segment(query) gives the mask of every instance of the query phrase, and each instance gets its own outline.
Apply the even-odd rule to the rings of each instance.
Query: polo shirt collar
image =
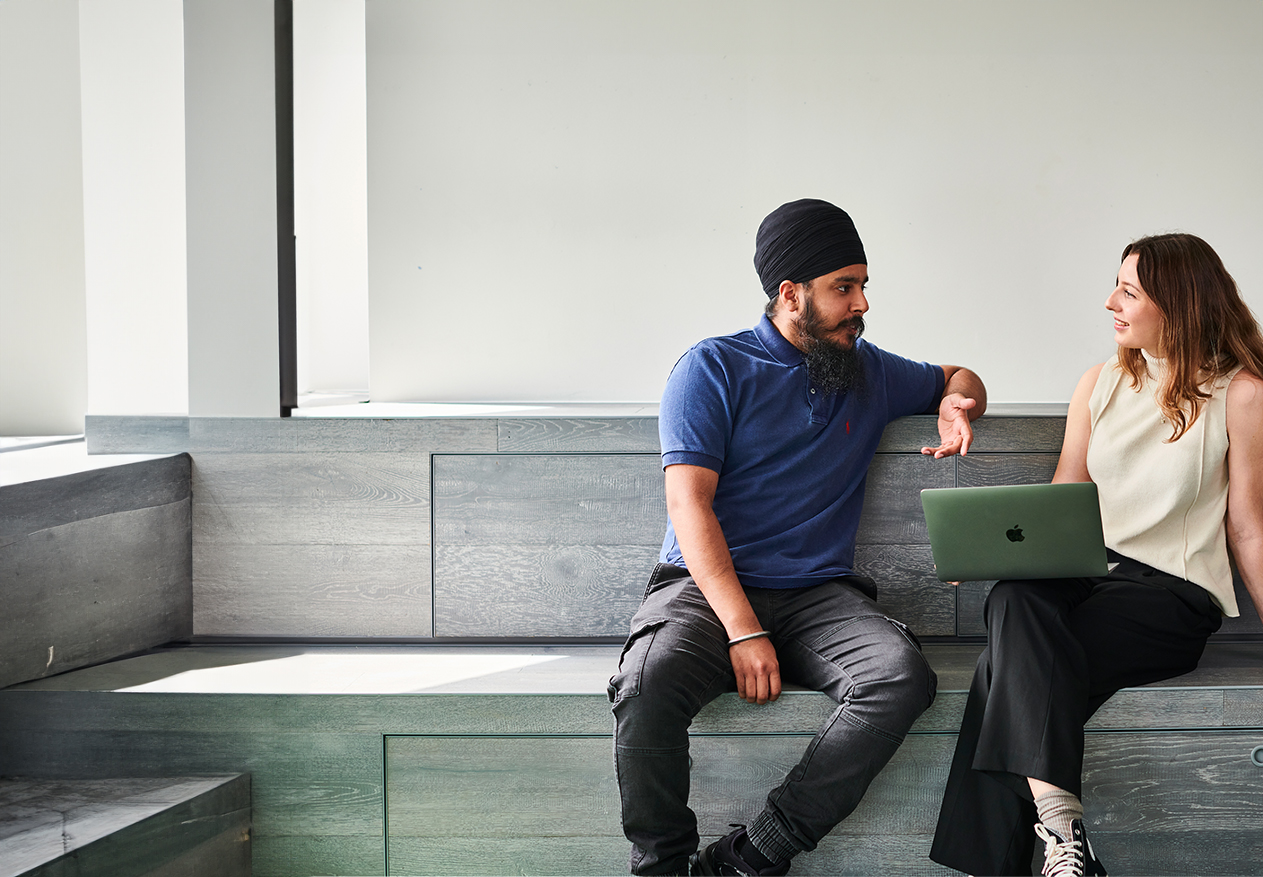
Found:
[[[780,333],[780,332],[765,314],[754,328],[755,333],[768,353],[783,365],[791,367],[801,364],[803,360],[802,352]]]

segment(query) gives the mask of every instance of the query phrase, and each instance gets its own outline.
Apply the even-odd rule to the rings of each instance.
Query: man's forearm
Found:
[[[735,572],[729,548],[713,508],[713,503],[717,474],[702,468],[678,465],[666,467],[666,491],[668,510],[680,549],[690,574],[725,628],[730,639],[761,630],[759,621],[752,609]]]

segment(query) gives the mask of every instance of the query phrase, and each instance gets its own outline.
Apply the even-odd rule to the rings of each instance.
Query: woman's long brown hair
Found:
[[[1188,234],[1176,233],[1143,237],[1124,248],[1122,259],[1138,253],[1137,269],[1141,287],[1162,314],[1161,353],[1167,364],[1166,379],[1157,394],[1158,405],[1175,430],[1168,441],[1177,441],[1199,417],[1210,393],[1206,388],[1239,366],[1263,378],[1263,337],[1252,313],[1240,296],[1237,285],[1214,250],[1201,238]],[[1148,376],[1148,368],[1140,349],[1119,348],[1118,356],[1121,367],[1130,376],[1133,389],[1140,389]]]

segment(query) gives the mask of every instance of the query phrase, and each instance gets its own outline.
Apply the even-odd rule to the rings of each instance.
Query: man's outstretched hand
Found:
[[[973,440],[973,435],[969,411],[977,406],[977,400],[958,393],[954,393],[944,396],[940,403],[937,423],[941,441],[939,447],[923,447],[921,453],[939,459],[956,454],[966,455]]]

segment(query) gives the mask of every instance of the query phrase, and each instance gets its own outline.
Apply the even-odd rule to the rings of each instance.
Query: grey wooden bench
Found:
[[[189,644],[49,678],[41,671],[0,693],[0,773],[85,778],[141,773],[253,773],[255,873],[622,873],[626,848],[618,830],[605,685],[662,535],[665,518],[653,412],[585,408],[417,418],[251,420],[184,418],[89,418],[88,444],[100,453],[161,452],[191,456],[191,544],[185,586],[193,607]],[[853,818],[796,867],[797,873],[939,872],[924,856],[972,664],[982,642],[980,607],[988,582],[952,588],[934,580],[916,493],[920,487],[1039,481],[1051,476],[1064,425],[1060,416],[1027,408],[983,419],[970,457],[934,462],[917,453],[933,436],[933,420],[913,417],[891,424],[872,467],[857,559],[882,587],[882,602],[920,634],[940,675],[940,696]],[[1249,873],[1256,869],[1263,771],[1250,757],[1263,740],[1263,641],[1247,600],[1243,618],[1224,625],[1200,670],[1170,684],[1122,692],[1094,719],[1089,740],[1088,807],[1103,854],[1116,871]],[[759,795],[789,766],[832,705],[820,694],[792,691],[775,706],[757,709],[726,696],[704,710],[695,726],[695,802],[706,832],[716,835],[755,811]],[[110,562],[107,551],[87,564],[90,577]],[[168,541],[160,527],[133,538]]]

